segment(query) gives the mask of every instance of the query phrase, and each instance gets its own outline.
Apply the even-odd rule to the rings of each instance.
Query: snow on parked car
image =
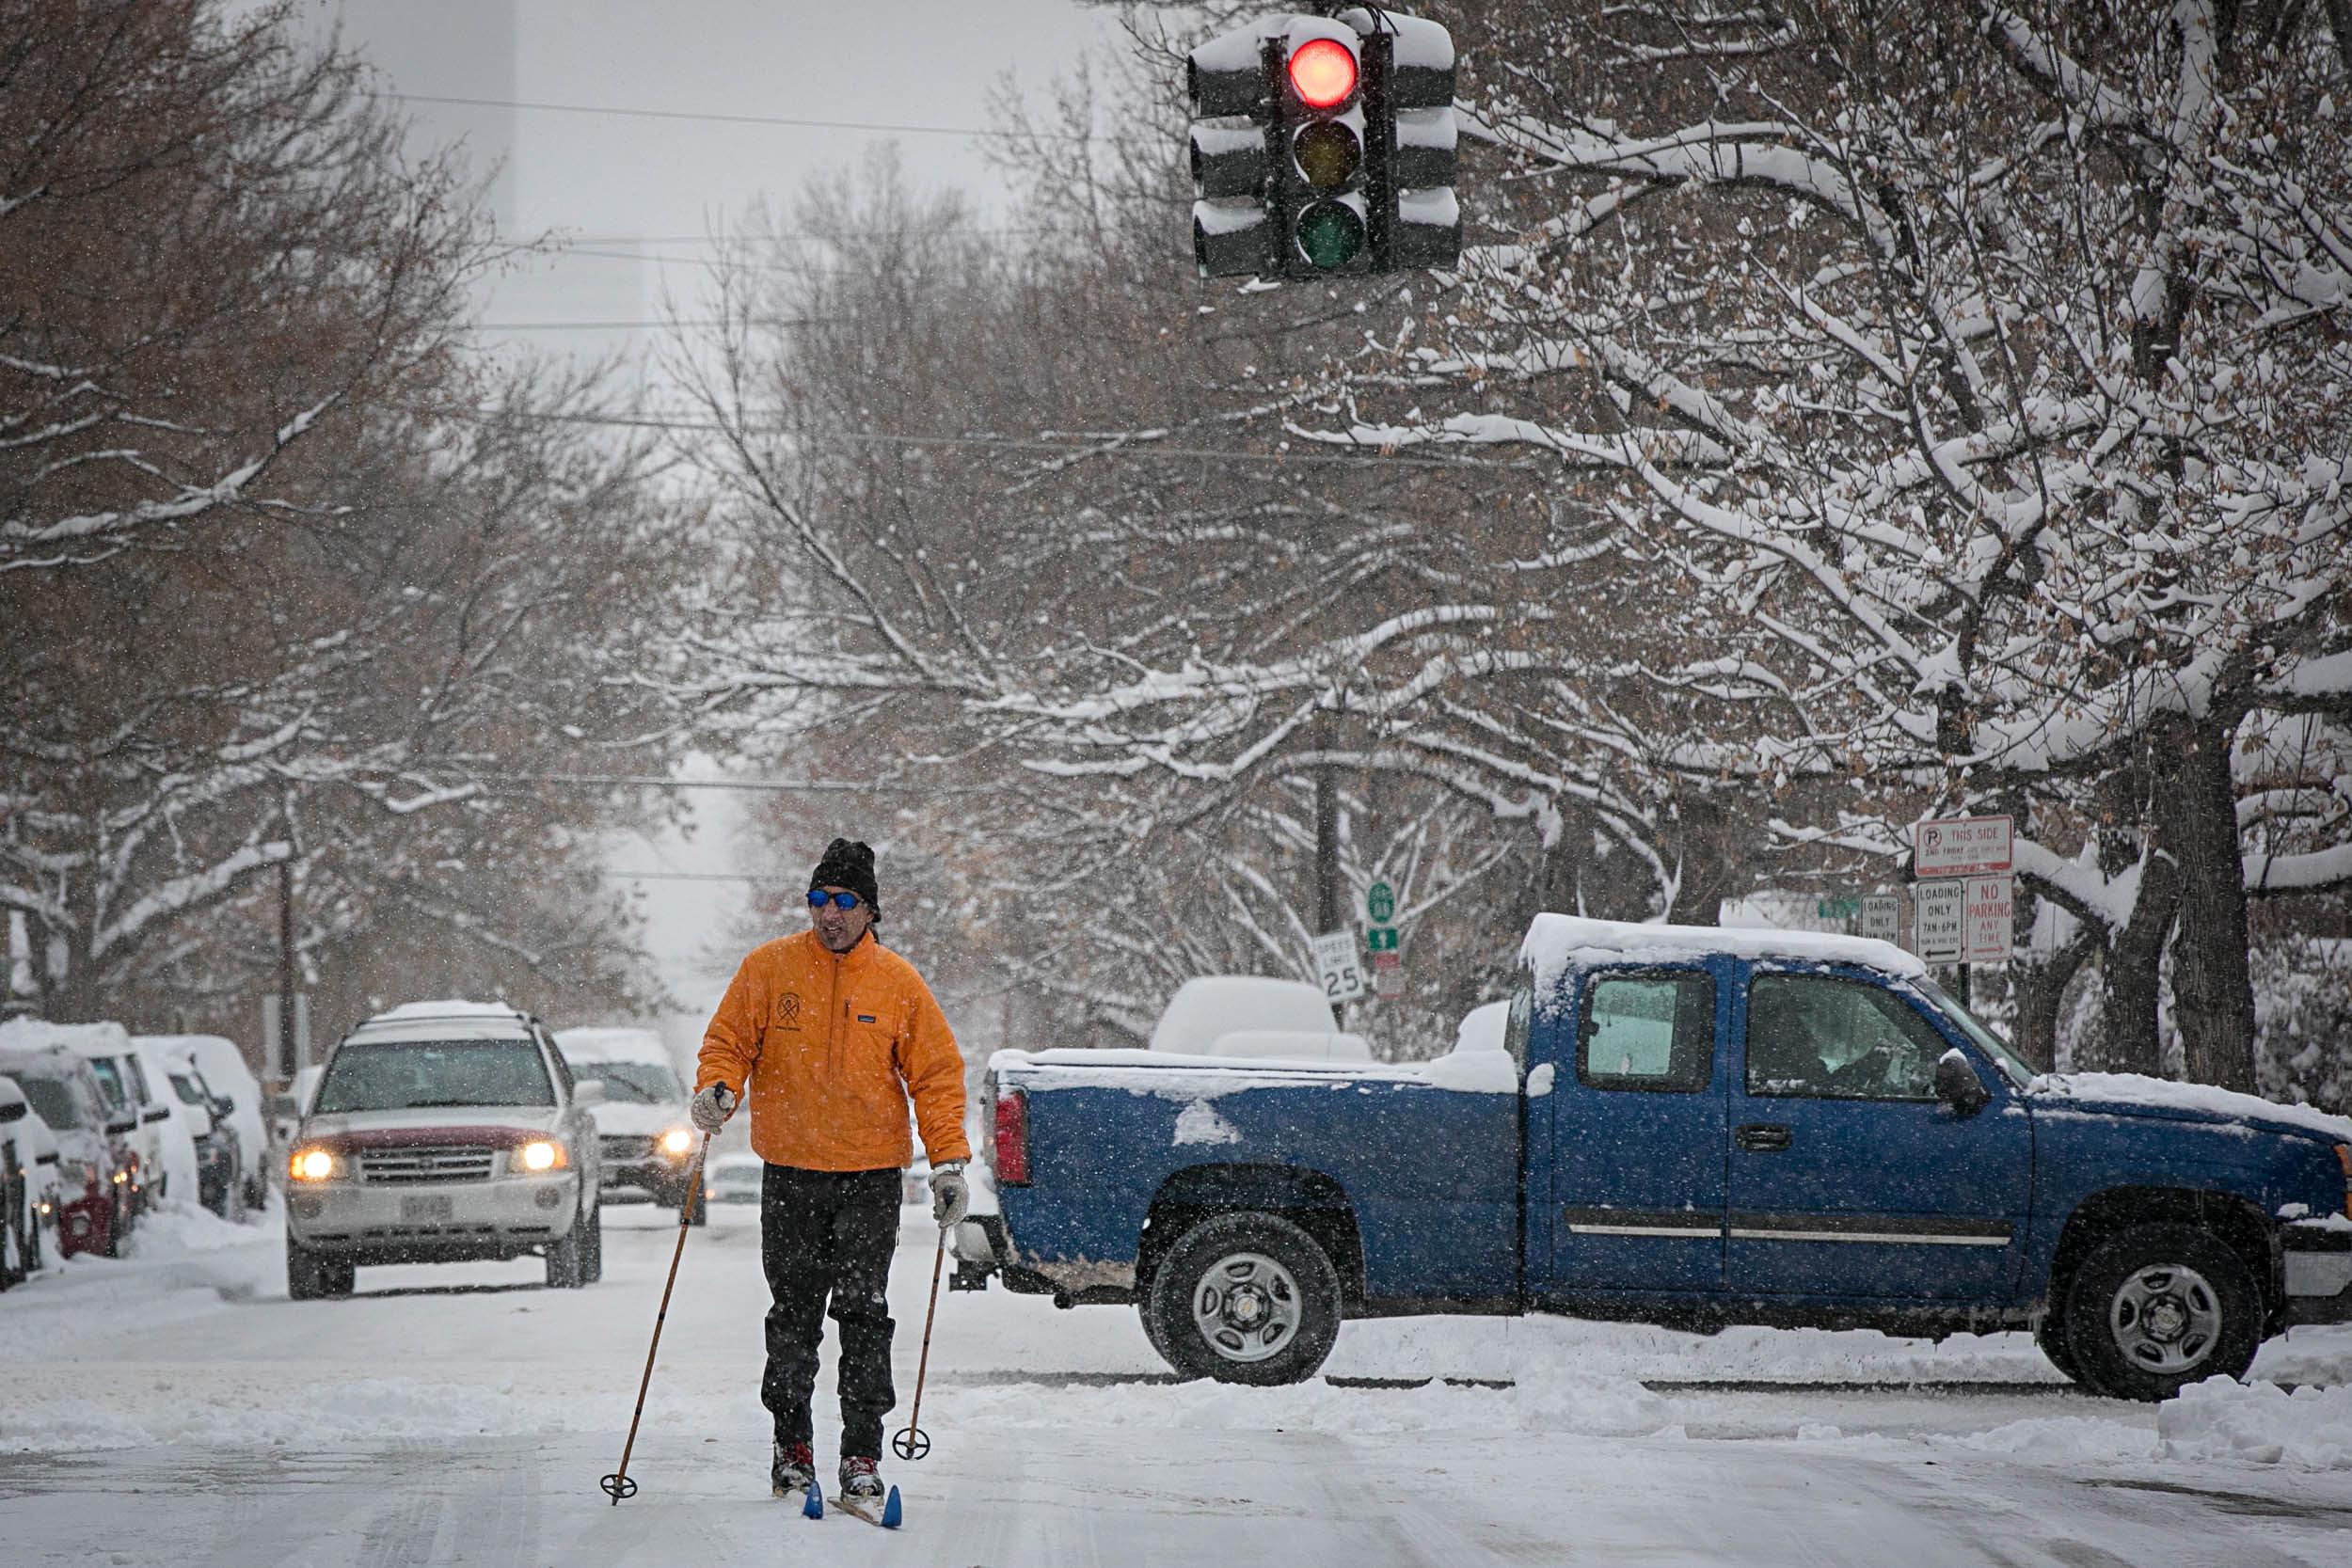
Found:
[[[108,1102],[87,1062],[67,1045],[64,1038],[73,1028],[25,1018],[0,1022],[0,1073],[5,1073],[22,1089],[58,1147],[56,1241],[61,1257],[91,1252],[111,1256],[119,1249],[128,1226],[133,1153],[111,1128]]]
[[[236,1042],[218,1035],[173,1034],[135,1037],[159,1045],[167,1055],[182,1052],[193,1061],[210,1091],[228,1101],[230,1125],[235,1132],[243,1201],[246,1207],[260,1207],[265,1200],[277,1146],[272,1145],[262,1086]]]

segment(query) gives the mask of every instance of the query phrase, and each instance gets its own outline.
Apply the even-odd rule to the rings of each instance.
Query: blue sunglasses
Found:
[[[853,893],[844,891],[829,893],[820,889],[811,889],[806,895],[808,905],[814,910],[823,908],[829,901],[835,907],[844,911],[857,908],[862,900]]]

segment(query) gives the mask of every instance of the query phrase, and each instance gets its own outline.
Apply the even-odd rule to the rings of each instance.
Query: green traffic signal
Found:
[[[1295,227],[1296,247],[1311,265],[1326,271],[1344,265],[1361,251],[1365,238],[1365,227],[1360,217],[1348,206],[1327,200],[1314,202],[1300,214]]]

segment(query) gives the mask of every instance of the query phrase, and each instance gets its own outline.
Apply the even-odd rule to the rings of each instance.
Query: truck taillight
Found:
[[[999,1094],[994,1102],[993,1166],[998,1185],[1024,1185],[1029,1181],[1025,1096],[1023,1091]]]

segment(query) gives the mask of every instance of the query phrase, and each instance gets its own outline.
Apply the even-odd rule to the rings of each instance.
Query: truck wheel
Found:
[[[585,1285],[588,1218],[586,1210],[577,1212],[572,1226],[562,1238],[548,1243],[545,1252],[545,1284],[551,1289],[578,1289]]]
[[[1343,1309],[1338,1275],[1325,1252],[1303,1229],[1277,1214],[1240,1212],[1211,1216],[1185,1232],[1155,1268],[1145,1306],[1147,1337],[1179,1373],[1234,1383],[1264,1386],[1295,1383],[1311,1376],[1327,1358],[1336,1338]]]
[[[706,1226],[708,1218],[707,1191],[698,1185],[691,1195],[681,1199],[681,1206],[687,1208],[687,1223],[691,1226]]]
[[[601,1224],[601,1202],[592,1211],[585,1240],[583,1284],[592,1284],[600,1280],[603,1271],[603,1256]]]
[[[2154,1224],[2124,1231],[2097,1245],[2077,1270],[2064,1302],[2064,1343],[2084,1386],[2100,1394],[2153,1402],[2171,1398],[2185,1386],[2217,1374],[2240,1379],[2250,1366],[2262,1339],[2263,1307],[2259,1288],[2233,1250],[2204,1231],[2182,1224]]]
[[[2036,1343],[2057,1370],[2071,1381],[2079,1384],[2084,1381],[2081,1368],[2067,1342],[2065,1333],[2065,1313],[2062,1304],[2045,1312],[2040,1324],[2034,1331]]]

